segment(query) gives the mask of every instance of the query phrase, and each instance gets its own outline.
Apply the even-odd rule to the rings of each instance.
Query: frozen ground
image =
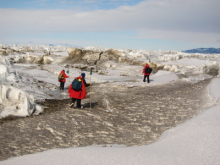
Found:
[[[197,165],[205,165],[210,164],[215,165],[219,165],[220,160],[219,137],[220,139],[219,128],[220,121],[219,120],[220,115],[219,110],[220,106],[216,106],[207,110],[207,111],[187,122],[165,132],[158,142],[145,146],[131,147],[126,147],[118,145],[105,145],[75,148],[61,149],[55,149],[43,152],[10,159],[9,160],[0,162],[1,165],[9,165],[14,164],[21,165],[25,164],[36,165],[42,164],[55,165],[64,164],[69,165],[74,164],[78,164],[89,165],[87,164],[101,165],[105,164],[110,165],[143,165],[147,164],[156,165],[186,165],[190,164]]]
[[[82,60],[77,63],[62,63],[62,58],[66,58],[67,54],[62,47],[63,52],[56,56],[54,51],[52,56],[44,57],[45,64],[36,64],[32,56],[9,53],[10,61],[18,61],[11,66],[8,61],[1,57],[1,91],[1,114],[11,114],[16,115],[13,106],[16,107],[16,101],[20,99],[29,103],[18,106],[17,111],[25,112],[30,111],[30,107],[35,107],[35,112],[43,113],[41,115],[22,118],[9,117],[1,120],[1,139],[0,146],[1,160],[16,156],[25,155],[0,162],[0,164],[108,164],[172,164],[220,164],[220,146],[219,97],[219,55],[209,55],[189,54],[174,52],[121,51],[120,63],[115,56],[105,53],[102,57],[114,59],[109,61],[98,61],[94,69],[95,71],[90,78],[88,70],[91,64],[87,65]],[[57,90],[57,74],[64,68],[69,69],[71,78],[79,75],[82,71],[86,73],[88,82],[92,81],[92,88],[88,90],[88,98],[82,101],[85,105],[85,110],[69,109],[69,101],[67,93]],[[141,71],[144,63],[150,59],[154,71],[152,75],[150,84],[143,83]],[[84,60],[91,61],[98,53],[84,56]],[[9,91],[13,91],[18,97],[20,92],[22,97],[13,98]],[[93,102],[93,108],[89,109],[89,99],[90,95]],[[42,105],[48,107],[43,112]],[[67,79],[66,88],[71,81]],[[69,148],[67,149],[53,149],[55,148]],[[42,56],[38,52],[37,56]],[[10,101],[14,101],[12,105]]]

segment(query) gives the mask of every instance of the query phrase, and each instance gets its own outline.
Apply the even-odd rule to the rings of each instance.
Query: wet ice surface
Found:
[[[211,100],[208,94],[208,88],[209,80],[202,81],[197,83],[191,83],[179,80],[162,85],[139,87],[130,88],[123,85],[119,86],[112,83],[93,84],[92,88],[91,97],[94,106],[90,110],[89,103],[89,97],[82,101],[86,107],[83,109],[72,109],[69,107],[70,99],[60,100],[45,100],[42,104],[48,107],[42,115],[30,117],[2,120],[0,130],[0,154],[0,161],[11,157],[35,153],[55,148],[63,148],[107,144],[119,144],[127,146],[133,146],[149,144],[159,139],[163,132],[197,115],[210,105]],[[89,87],[87,90],[90,91]]]

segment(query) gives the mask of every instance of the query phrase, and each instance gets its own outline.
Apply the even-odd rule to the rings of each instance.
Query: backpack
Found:
[[[152,68],[148,67],[145,69],[145,73],[147,73],[151,74],[152,70]]]
[[[78,78],[75,78],[72,83],[72,89],[76,91],[80,91],[82,88],[82,79]]]
[[[58,81],[60,82],[63,78],[63,73],[60,73],[59,77],[58,75]]]

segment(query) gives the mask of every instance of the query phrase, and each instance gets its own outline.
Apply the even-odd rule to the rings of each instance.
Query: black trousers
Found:
[[[72,98],[72,102],[74,107],[75,101],[77,101],[77,108],[81,108],[81,99]]]
[[[144,75],[143,83],[144,82],[146,82],[146,76],[147,78],[147,82],[150,83],[149,75]]]
[[[65,82],[60,81],[60,90],[64,90],[64,86]]]

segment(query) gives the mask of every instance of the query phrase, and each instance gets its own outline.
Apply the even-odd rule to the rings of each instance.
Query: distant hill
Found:
[[[182,52],[189,53],[196,53],[211,54],[220,54],[220,48],[196,48],[198,49],[194,49],[182,51]]]

